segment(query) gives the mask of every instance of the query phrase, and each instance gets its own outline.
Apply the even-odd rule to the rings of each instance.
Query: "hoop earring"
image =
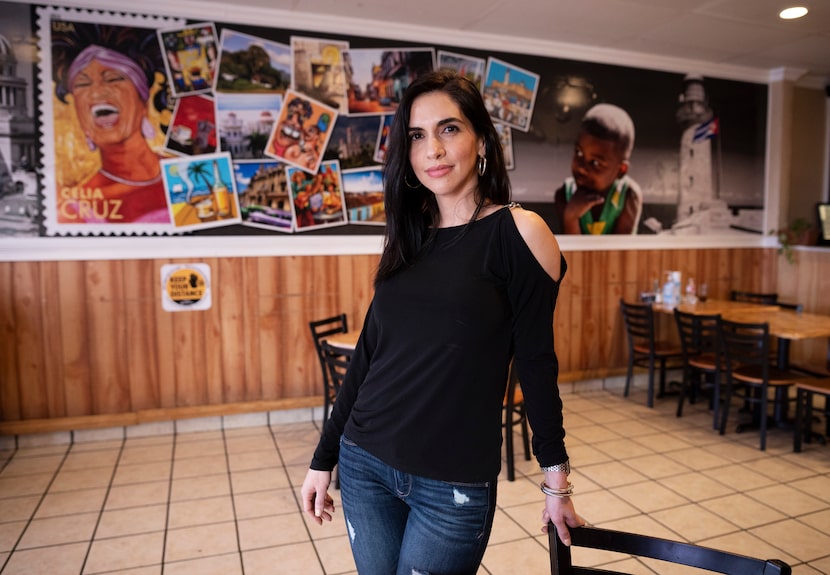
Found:
[[[408,180],[408,174],[404,174],[404,179],[405,185],[411,189],[416,189],[422,186],[419,180],[417,185],[411,185]]]
[[[478,155],[477,171],[479,176],[483,176],[486,172],[487,164],[487,158],[484,156]]]

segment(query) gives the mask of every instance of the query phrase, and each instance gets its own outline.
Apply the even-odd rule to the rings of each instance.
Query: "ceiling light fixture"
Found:
[[[783,10],[779,13],[779,18],[786,20],[796,19],[800,18],[804,16],[808,13],[808,8],[799,6],[797,7],[793,7],[787,8]]]

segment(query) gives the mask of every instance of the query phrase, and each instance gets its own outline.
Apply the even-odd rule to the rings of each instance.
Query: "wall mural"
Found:
[[[211,235],[290,234],[380,234],[384,223],[381,171],[389,123],[404,90],[415,76],[437,67],[451,67],[477,83],[500,133],[511,176],[513,199],[541,214],[557,234],[762,234],[767,87],[763,84],[515,53],[494,52],[186,19],[110,13],[0,2],[0,178],[0,236],[179,234]]]

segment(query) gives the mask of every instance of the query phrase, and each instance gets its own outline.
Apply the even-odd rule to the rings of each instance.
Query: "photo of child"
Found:
[[[634,124],[630,117],[622,108],[609,104],[597,104],[585,113],[574,149],[571,167],[573,173],[554,194],[554,232],[569,234],[636,234],[642,210],[642,196],[639,186],[628,174],[630,157],[634,144]]]

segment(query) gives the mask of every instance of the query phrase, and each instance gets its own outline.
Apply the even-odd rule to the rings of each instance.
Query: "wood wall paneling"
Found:
[[[0,421],[17,420],[21,419],[19,387],[20,376],[18,367],[17,346],[17,323],[15,314],[16,308],[14,301],[14,265],[0,265],[0,331],[0,375]]]
[[[20,414],[24,418],[42,417],[48,414],[47,386],[45,379],[45,356],[43,342],[43,334],[48,318],[44,318],[41,302],[40,270],[41,266],[37,264],[16,266],[13,275],[13,295],[12,300],[14,308],[17,375],[19,379],[18,389]]]
[[[123,262],[124,307],[128,342],[125,359],[128,381],[130,411],[157,408],[164,405],[161,389],[162,373],[165,369],[165,362],[159,351],[159,333],[156,310],[160,305],[160,280],[152,260],[131,260]],[[173,382],[172,378],[168,371],[166,382]]]
[[[89,349],[93,343],[89,338],[87,323],[88,309],[85,285],[86,263],[74,261],[57,262],[59,279],[58,295],[59,303],[58,330],[60,334],[62,354],[54,359],[59,362],[63,372],[63,384],[67,413],[46,415],[42,417],[72,417],[93,414]]]
[[[92,414],[111,414],[131,411],[127,365],[127,358],[129,353],[123,284],[123,261],[99,261],[87,262],[85,303],[88,309],[87,337],[90,343],[89,356]]]
[[[161,309],[161,265],[188,261],[163,259],[0,263],[0,433],[78,426],[89,427],[260,410],[322,405],[319,368],[308,328],[310,320],[346,312],[351,329],[360,330],[372,296],[377,255],[204,258],[211,270],[212,307],[205,311],[168,312]],[[553,321],[562,382],[623,374],[627,358],[618,299],[635,299],[667,270],[676,269],[709,285],[711,297],[726,298],[731,289],[778,290],[784,300],[802,302],[808,311],[830,314],[830,302],[822,296],[830,291],[830,251],[800,251],[794,268],[781,259],[773,248],[577,251],[566,254],[568,268]],[[827,353],[827,341],[811,340],[793,344],[794,361],[820,361]]]
[[[67,409],[65,388],[63,376],[64,372],[63,365],[61,360],[63,347],[60,330],[55,328],[55,319],[60,317],[60,301],[58,296],[60,283],[59,268],[54,262],[40,266],[40,274],[39,297],[42,308],[43,328],[43,376],[45,381],[46,403],[46,415],[65,414]]]

